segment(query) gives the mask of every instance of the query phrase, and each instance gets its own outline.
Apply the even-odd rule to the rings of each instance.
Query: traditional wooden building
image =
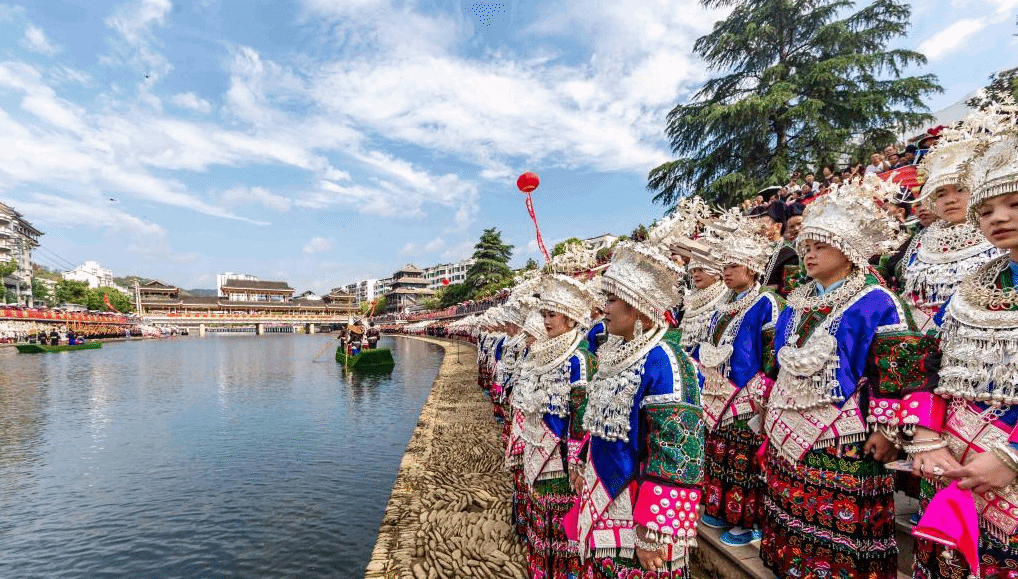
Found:
[[[139,286],[140,304],[135,304],[141,315],[177,316],[198,315],[234,315],[257,316],[276,315],[297,317],[329,315],[349,316],[356,308],[350,294],[333,292],[321,299],[291,298],[282,299],[275,297],[287,293],[292,297],[293,290],[284,282],[265,282],[243,281],[233,285],[235,280],[231,280],[223,288],[227,292],[225,297],[182,296],[179,288],[155,281]]]
[[[420,301],[435,295],[433,290],[428,289],[428,281],[424,276],[424,271],[410,263],[393,274],[389,291],[386,295],[387,301],[387,310],[397,312],[410,311],[420,308]]]

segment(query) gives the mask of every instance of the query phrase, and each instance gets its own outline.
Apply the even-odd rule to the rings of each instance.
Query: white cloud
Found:
[[[304,246],[303,251],[306,253],[318,253],[331,250],[333,246],[332,240],[321,237],[314,237]]]
[[[416,254],[418,249],[416,244],[412,242],[407,242],[401,249],[399,253],[402,256],[410,256]]]
[[[207,101],[199,97],[193,92],[175,94],[171,99],[172,103],[179,107],[195,111],[204,114],[211,112],[211,104]]]
[[[172,7],[171,0],[130,0],[117,8],[105,21],[106,25],[118,33],[120,37],[120,42],[111,42],[114,53],[100,60],[112,64],[126,63],[144,74],[144,79],[138,84],[138,95],[140,100],[159,109],[159,99],[151,91],[152,87],[173,69],[169,61],[159,52],[152,28],[165,26]]]
[[[24,38],[21,43],[28,49],[39,53],[51,56],[60,52],[60,48],[51,44],[45,35],[42,29],[32,25],[26,27]]]
[[[935,61],[949,55],[965,43],[967,39],[990,24],[989,19],[970,19],[960,19],[919,44],[917,51],[923,54],[931,61]]]
[[[428,253],[438,251],[445,248],[445,240],[439,237],[432,240],[425,245],[424,251]]]
[[[293,203],[292,199],[272,193],[265,188],[264,187],[238,187],[230,189],[223,194],[220,200],[222,204],[227,206],[260,204],[267,208],[280,213],[289,211]]]

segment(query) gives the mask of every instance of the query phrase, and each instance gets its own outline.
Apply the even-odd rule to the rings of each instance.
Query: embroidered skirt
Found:
[[[766,459],[767,482],[764,488],[761,558],[766,566],[778,576],[792,578],[893,579],[897,577],[897,549],[894,532],[894,478],[882,465],[862,453],[863,443],[848,445],[840,458],[829,449],[811,451],[793,465],[769,448]]]
[[[688,579],[692,578],[686,566],[677,561],[671,563],[668,569],[653,571],[644,571],[638,560],[635,556],[629,558],[617,557],[609,558],[597,557],[588,559],[584,565],[580,577],[584,579]]]
[[[738,421],[730,425],[717,427],[714,432],[708,433],[705,440],[703,497],[705,514],[724,520],[727,524],[751,528],[758,522],[762,483],[761,474],[756,455],[763,440],[762,436],[755,433],[747,426],[745,421]]]
[[[576,579],[581,568],[578,551],[578,545],[569,541],[565,533],[563,522],[564,516],[574,504],[575,496],[566,477],[560,477],[536,482],[528,500],[527,533],[529,578],[534,579]]]
[[[512,522],[513,528],[516,535],[525,542],[527,540],[528,530],[529,502],[530,492],[525,479],[522,465],[514,465],[510,470],[513,480],[513,486],[511,512]]]

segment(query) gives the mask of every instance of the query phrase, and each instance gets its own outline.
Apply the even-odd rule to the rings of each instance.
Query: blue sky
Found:
[[[663,130],[665,112],[690,95],[709,74],[691,53],[692,43],[720,17],[691,0],[596,0],[489,2],[370,0],[127,0],[48,0],[0,5],[0,196],[46,233],[36,260],[50,267],[96,259],[120,275],[132,273],[188,287],[213,287],[216,272],[233,271],[289,281],[294,288],[321,291],[367,277],[384,277],[407,261],[423,266],[467,257],[482,228],[496,226],[517,249],[515,264],[538,253],[515,175],[533,169],[543,180],[534,197],[545,241],[626,232],[661,215],[645,188],[646,172],[670,157]],[[1015,18],[1018,0],[918,2],[909,35],[898,43],[927,53],[930,65],[910,73],[936,73],[946,92],[930,99],[930,110],[944,108],[985,83],[991,72],[1018,65]]]

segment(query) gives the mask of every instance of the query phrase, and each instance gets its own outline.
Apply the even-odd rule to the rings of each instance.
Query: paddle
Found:
[[[316,362],[319,357],[332,345],[333,345],[334,340],[330,340],[316,355],[312,360],[312,362]]]

